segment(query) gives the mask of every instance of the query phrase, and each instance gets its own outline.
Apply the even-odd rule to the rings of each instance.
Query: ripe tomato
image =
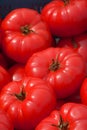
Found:
[[[10,73],[12,81],[18,81],[23,80],[21,79],[25,76],[24,65],[22,64],[15,64],[11,66],[8,71]]]
[[[53,45],[53,38],[48,28],[48,27],[45,22],[43,22],[40,14],[35,10],[27,8],[21,8],[13,10],[3,19],[1,26],[2,31],[3,35],[3,37],[2,46],[3,50],[7,56],[16,61],[16,62],[25,63],[30,56],[35,52],[42,50],[49,47]]]
[[[72,94],[79,88],[84,79],[86,74],[85,71],[85,65],[84,61],[81,56],[77,53],[75,53],[73,49],[67,48],[55,48],[51,47],[51,48],[46,49],[42,51],[36,53],[31,56],[27,62],[25,66],[25,72],[27,76],[30,76],[37,77],[41,78],[49,83],[54,89],[56,93],[58,98],[64,98],[71,95]]]
[[[50,2],[44,6],[41,13],[42,15],[43,20],[47,23],[53,35],[60,37],[64,37],[73,36],[80,34],[86,31],[87,31],[87,0],[55,0]]]
[[[80,93],[81,100],[83,104],[87,105],[87,78],[85,78],[81,86]]]
[[[80,54],[83,58],[85,62],[86,66],[86,75],[87,73],[87,33],[86,33],[79,35],[72,38],[62,38],[58,41],[57,46],[58,47],[69,47],[73,49]]]
[[[87,106],[81,104],[71,103],[67,103],[65,104],[61,107],[60,111],[56,110],[52,111],[50,115],[42,120],[37,126],[35,130],[86,130],[87,126]]]
[[[0,111],[0,130],[14,130],[14,128],[10,118],[9,117],[1,108]]]
[[[0,108],[7,112],[11,119],[14,125],[15,129],[20,130],[30,130],[34,129],[39,122],[45,117],[55,108],[56,104],[56,100],[55,95],[53,90],[47,83],[40,79],[36,78],[29,77],[25,77],[22,81],[17,82],[15,81],[11,82],[5,86],[2,90],[0,94]]]
[[[1,90],[5,85],[11,81],[11,77],[9,73],[8,72],[4,67],[0,66],[0,92]]]

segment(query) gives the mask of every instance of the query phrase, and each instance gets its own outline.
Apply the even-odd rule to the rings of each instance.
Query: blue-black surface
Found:
[[[46,4],[50,2],[52,0],[0,0],[0,14],[2,18],[6,16],[11,10],[18,8],[25,7],[35,9],[39,11],[40,13],[41,8]]]

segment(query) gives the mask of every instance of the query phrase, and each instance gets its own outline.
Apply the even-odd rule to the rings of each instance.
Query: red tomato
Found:
[[[2,90],[0,94],[0,108],[7,112],[11,119],[14,125],[15,129],[20,130],[30,130],[34,129],[36,125],[54,109],[56,105],[56,100],[53,89],[45,82],[42,80],[37,78],[33,78],[25,77],[21,82],[17,82],[15,81],[11,82],[5,86]]]
[[[87,33],[86,33],[79,35],[72,38],[63,38],[58,41],[57,46],[58,47],[69,47],[73,49],[81,55],[86,63],[86,74],[87,72]]]
[[[0,130],[14,130],[13,125],[9,117],[4,111],[0,109]]]
[[[8,83],[12,80],[11,79],[10,75],[6,69],[4,67],[0,66],[0,90]]]
[[[47,23],[53,35],[60,37],[74,36],[78,34],[80,34],[86,31],[87,31],[87,0],[55,0],[50,2],[44,6],[41,13],[42,15],[43,20]]]
[[[67,48],[51,48],[53,47],[46,49],[42,51],[36,53],[31,56],[27,62],[25,66],[25,72],[27,76],[30,76],[37,77],[41,78],[49,83],[54,89],[56,93],[58,98],[64,98],[71,95],[71,94],[75,93],[77,89],[79,89],[80,86],[84,79],[86,74],[85,73],[85,65],[84,61],[81,56],[77,53],[75,53],[73,49]]]
[[[41,121],[37,126],[35,130],[86,130],[87,126],[87,106],[81,104],[71,103],[67,103],[65,104],[61,107],[60,111],[56,110],[52,111],[50,115]]]
[[[83,82],[80,90],[80,94],[81,100],[83,104],[87,105],[87,78],[85,78]]]
[[[18,81],[23,80],[21,79],[25,76],[24,65],[20,64],[15,64],[11,66],[8,71],[10,73],[12,81]]]
[[[2,31],[3,33],[3,37],[2,46],[3,50],[7,56],[16,61],[21,63],[25,63],[30,56],[35,52],[42,50],[49,47],[53,45],[53,39],[51,34],[46,23],[42,21],[41,15],[35,10],[27,8],[20,8],[18,9],[12,10],[3,20],[1,26]]]

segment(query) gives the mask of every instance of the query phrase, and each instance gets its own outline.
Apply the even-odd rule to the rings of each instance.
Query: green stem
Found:
[[[30,33],[31,32],[33,32],[33,30],[30,30],[28,25],[24,25],[26,26],[22,26],[20,29],[22,33],[26,35]]]
[[[52,58],[52,63],[50,64],[49,69],[51,71],[55,71],[59,69],[60,67],[60,63],[58,61],[58,55],[55,60],[53,59]]]
[[[60,116],[60,120],[58,124],[58,125],[53,124],[51,125],[61,130],[67,130],[68,128],[68,124],[69,126],[68,122],[64,122],[61,115]]]
[[[63,1],[65,5],[69,4],[70,0],[63,0]]]
[[[25,92],[21,91],[23,92],[18,93],[20,94],[15,94],[15,95],[19,100],[23,101],[24,100],[26,95]]]
[[[25,87],[22,87],[20,91],[20,93],[16,94],[18,93],[11,94],[12,96],[16,96],[16,98],[22,101],[26,98],[26,93],[25,93],[23,88]]]

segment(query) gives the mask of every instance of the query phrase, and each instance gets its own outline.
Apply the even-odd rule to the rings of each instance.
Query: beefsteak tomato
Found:
[[[53,1],[52,1],[47,4],[43,7],[41,12],[43,20],[47,23],[53,35],[60,37],[65,37],[74,36],[82,33],[86,31],[87,31],[87,0],[55,0]]]
[[[40,79],[36,78],[29,77],[25,77],[22,81],[17,82],[15,81],[11,82],[5,86],[2,90],[0,94],[0,108],[7,112],[11,119],[13,124],[14,124],[15,129],[20,130],[31,130],[35,129],[36,125],[45,117],[50,114],[50,113],[56,106],[56,100],[55,95],[53,90],[47,83]]]
[[[25,72],[27,76],[30,76],[37,77],[41,78],[46,81],[52,86],[56,93],[58,98],[64,98],[71,95],[71,94],[75,93],[78,88],[79,90],[79,88],[83,81],[86,75],[85,68],[85,64],[83,58],[77,53],[73,51],[75,50],[68,48],[55,48],[51,47],[51,48],[46,49],[42,51],[35,53],[30,57],[25,66]]]
[[[15,61],[21,63],[25,63],[30,56],[35,52],[42,50],[49,47],[53,45],[53,41],[54,41],[52,36],[50,32],[46,23],[42,20],[41,15],[41,14],[36,11],[37,10],[26,8],[17,8],[19,9],[15,9],[10,12],[9,13],[3,20],[1,26],[3,37],[2,44],[2,48],[6,55]]]
[[[61,107],[60,111],[56,110],[52,111],[50,115],[41,121],[37,126],[35,130],[86,130],[87,126],[87,106],[81,104],[71,103],[67,103],[65,104]]]

